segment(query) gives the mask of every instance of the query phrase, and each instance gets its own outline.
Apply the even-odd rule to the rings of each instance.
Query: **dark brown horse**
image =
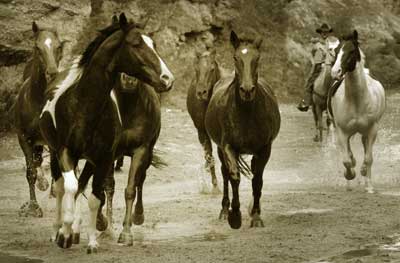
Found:
[[[105,220],[101,213],[101,209],[105,202],[104,187],[104,180],[112,169],[119,140],[122,135],[122,120],[118,110],[110,94],[121,73],[125,73],[149,84],[159,92],[171,89],[174,78],[156,51],[150,38],[143,36],[133,23],[128,23],[125,14],[121,13],[118,24],[114,24],[102,30],[100,35],[87,47],[79,63],[65,72],[59,74],[56,80],[52,82],[47,98],[47,103],[43,110],[40,122],[40,128],[44,138],[51,150],[51,162],[52,174],[55,181],[56,203],[56,221],[54,225],[56,232],[56,243],[63,248],[67,248],[72,245],[73,227],[75,207],[75,196],[78,190],[78,182],[74,172],[79,159],[85,159],[94,166],[94,173],[92,187],[92,193],[88,198],[90,214],[88,237],[89,235],[88,253],[96,252],[98,247],[96,232],[96,222],[104,223],[101,219]],[[104,224],[97,224],[97,228],[104,228]]]
[[[224,184],[223,191],[222,207],[220,218],[227,218],[231,227],[237,229],[241,227],[241,217],[239,195],[240,174],[242,163],[239,158],[241,154],[249,154],[254,155],[251,162],[253,198],[253,205],[250,213],[251,219],[251,226],[257,227],[264,226],[260,216],[261,211],[259,202],[263,183],[263,174],[264,168],[270,158],[272,142],[276,137],[280,128],[280,116],[277,101],[270,87],[258,77],[258,66],[260,55],[260,47],[262,42],[260,38],[254,41],[239,39],[232,30],[230,39],[234,48],[235,76],[223,79],[216,84],[214,93],[208,107],[205,120],[206,129],[211,138],[218,146],[218,153],[221,164],[221,169]],[[230,202],[228,188],[228,180],[231,185],[233,194],[231,210],[229,210]]]
[[[131,157],[131,163],[129,173],[127,186],[125,190],[126,211],[123,223],[123,229],[119,237],[118,242],[127,245],[133,245],[133,237],[131,231],[132,222],[136,225],[141,225],[144,221],[142,194],[143,186],[146,176],[146,172],[153,160],[153,149],[159,135],[161,126],[161,116],[159,95],[150,87],[141,82],[121,73],[121,80],[117,81],[113,90],[120,112],[123,127],[123,131],[117,146],[116,156],[122,155]],[[107,217],[109,222],[112,222],[112,202],[115,183],[112,168],[110,173],[107,177],[105,183],[105,187],[107,199]],[[79,192],[83,191],[90,177],[93,173],[93,165],[87,162],[79,179]],[[132,207],[136,197],[136,203],[134,212],[132,215]]]
[[[58,65],[61,59],[63,43],[59,39],[57,31],[47,28],[41,28],[33,21],[32,26],[35,40],[34,41],[33,57],[27,64],[24,70],[23,78],[24,82],[20,90],[14,107],[15,121],[15,126],[20,146],[23,151],[26,162],[26,176],[29,186],[30,196],[30,200],[21,207],[20,214],[26,216],[42,217],[43,213],[36,199],[35,187],[35,183],[38,188],[43,191],[47,189],[49,184],[45,178],[41,166],[42,162],[43,142],[39,128],[39,117],[42,109],[45,103],[45,92],[49,82],[58,72]]]
[[[207,51],[199,55],[197,63],[195,65],[195,77],[188,90],[186,103],[188,111],[197,130],[199,141],[203,148],[206,162],[205,167],[206,171],[211,174],[211,178],[213,187],[213,192],[219,192],[215,170],[215,162],[212,153],[212,143],[206,131],[204,122],[207,108],[212,95],[214,86],[221,77],[220,69],[216,61],[215,56],[215,50],[211,52]]]

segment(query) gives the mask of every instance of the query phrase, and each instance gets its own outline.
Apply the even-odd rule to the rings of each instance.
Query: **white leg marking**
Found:
[[[100,206],[100,200],[98,199],[91,193],[88,199],[89,213],[88,235],[89,242],[88,245],[89,248],[97,248],[98,246],[96,232],[97,234],[96,226],[96,222],[98,210]]]
[[[82,222],[80,210],[80,196],[81,196],[80,194],[76,200],[76,203],[74,216],[74,220],[72,226],[73,233],[80,233],[80,227]]]
[[[63,199],[63,225],[62,231],[65,236],[67,237],[72,233],[72,229],[71,227],[74,220],[75,200],[75,195],[78,189],[78,182],[75,176],[75,174],[73,170],[67,172],[63,172],[64,184],[64,191],[65,191]]]

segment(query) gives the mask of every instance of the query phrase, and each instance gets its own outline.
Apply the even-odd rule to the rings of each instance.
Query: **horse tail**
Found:
[[[240,155],[239,154],[238,162],[239,170],[240,174],[244,175],[246,177],[250,180],[253,178],[253,174],[252,173],[251,168],[247,163],[244,158]]]
[[[161,151],[156,149],[153,149],[153,154],[151,164],[154,167],[158,169],[160,169],[164,168],[168,166],[167,162],[160,157],[161,154],[163,154],[165,153]]]

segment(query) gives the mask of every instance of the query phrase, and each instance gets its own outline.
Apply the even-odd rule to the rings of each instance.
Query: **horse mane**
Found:
[[[79,62],[79,66],[83,66],[87,64],[92,58],[97,50],[104,41],[111,35],[115,32],[120,29],[120,27],[119,23],[114,23],[109,26],[103,29],[97,31],[101,33],[88,45],[83,53]]]

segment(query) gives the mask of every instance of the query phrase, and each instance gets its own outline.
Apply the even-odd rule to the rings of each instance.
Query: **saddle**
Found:
[[[328,91],[328,95],[327,102],[328,112],[332,118],[333,120],[334,118],[334,117],[332,109],[331,100],[332,98],[336,93],[338,89],[342,83],[344,78],[343,79],[337,80],[335,81],[329,89]]]

